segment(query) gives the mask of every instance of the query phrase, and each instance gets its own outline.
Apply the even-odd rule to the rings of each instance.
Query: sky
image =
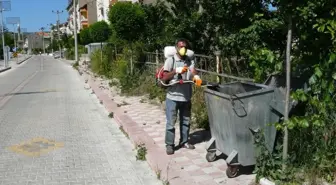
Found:
[[[52,10],[56,11],[57,10],[63,10],[63,12],[60,16],[60,22],[62,23],[66,21],[68,16],[66,9],[69,0],[0,0],[1,1],[11,2],[11,11],[5,11],[4,14],[5,24],[6,22],[6,18],[11,17],[20,17],[20,22],[21,28],[26,28],[28,32],[34,32],[39,31],[40,27],[45,27],[47,32],[51,27],[47,24],[56,24],[57,18],[57,14],[52,12]],[[11,31],[14,30],[13,25],[6,25]],[[275,9],[274,8],[270,6],[271,9]],[[6,7],[6,2],[4,6]]]
[[[55,10],[64,11],[60,15],[60,21],[61,23],[65,22],[68,16],[66,9],[69,0],[3,0],[1,1],[11,2],[11,11],[5,11],[3,16],[6,26],[10,31],[14,30],[13,25],[7,25],[6,18],[11,17],[20,17],[21,28],[26,28],[28,32],[34,32],[39,31],[40,27],[44,27],[48,30],[50,30],[50,26],[47,24],[56,24],[57,18],[57,14],[52,12],[52,10],[57,11]],[[4,7],[6,7],[6,3],[4,3]]]

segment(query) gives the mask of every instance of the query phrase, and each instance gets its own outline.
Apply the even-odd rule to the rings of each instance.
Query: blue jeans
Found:
[[[177,118],[177,113],[179,113],[180,131],[180,140],[179,144],[183,145],[187,143],[188,142],[190,127],[191,107],[191,103],[190,101],[186,102],[180,102],[171,100],[167,98],[166,101],[166,117],[167,121],[166,126],[165,140],[166,146],[174,146],[175,134],[175,125]]]

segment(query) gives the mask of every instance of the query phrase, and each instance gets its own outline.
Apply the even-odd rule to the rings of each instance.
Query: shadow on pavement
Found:
[[[13,96],[18,95],[22,95],[37,94],[43,93],[58,92],[55,90],[50,90],[46,91],[42,91],[28,92],[23,92],[13,93],[9,93],[2,95],[0,95],[0,97]]]
[[[210,140],[211,139],[211,135],[210,130],[199,130],[194,132],[193,131],[190,135],[190,138],[189,143],[194,145],[197,144],[204,142],[206,142]]]

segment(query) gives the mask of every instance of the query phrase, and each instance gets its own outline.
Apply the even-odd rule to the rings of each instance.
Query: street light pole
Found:
[[[1,15],[1,24],[2,40],[3,53],[4,61],[4,67],[7,67],[7,57],[5,49],[5,42],[4,31],[4,27],[3,10],[1,7],[0,11]]]
[[[53,36],[54,28],[53,30],[54,25],[51,23],[47,25],[50,26],[50,41],[51,39],[50,43],[51,49],[51,53],[54,53],[53,48],[53,44],[54,40]]]
[[[16,33],[15,29],[16,31],[15,26],[15,24],[13,24],[14,32],[13,30],[14,40],[14,44],[15,52],[17,52],[17,47],[16,42],[15,31]]]
[[[74,14],[73,18],[74,26],[74,33],[75,49],[75,62],[78,62],[78,46],[77,31],[77,19],[76,15],[77,17],[76,1],[77,0],[73,0],[73,10]]]
[[[52,12],[57,14],[57,25],[58,33],[59,47],[60,56],[62,57],[61,46],[60,40],[61,42],[60,32],[59,23],[60,25],[59,21],[60,22],[59,18],[59,14],[63,13],[63,9],[62,11],[56,10],[57,11],[52,11]]]
[[[42,32],[42,37],[43,51],[44,55],[45,53],[45,49],[44,36],[44,29],[46,28],[42,27],[40,29]]]

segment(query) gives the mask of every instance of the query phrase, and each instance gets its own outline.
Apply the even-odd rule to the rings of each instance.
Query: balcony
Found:
[[[87,13],[87,9],[85,8],[81,8],[80,11],[80,13]]]
[[[87,23],[88,21],[88,19],[83,16],[82,15],[80,21],[81,19],[81,23]]]

